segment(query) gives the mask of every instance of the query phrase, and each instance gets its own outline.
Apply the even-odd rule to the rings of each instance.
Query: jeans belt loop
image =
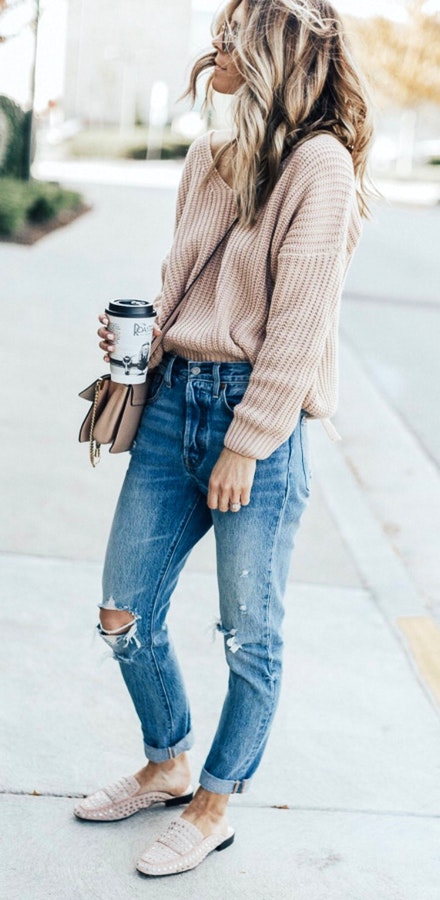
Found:
[[[173,366],[177,356],[173,355],[168,358],[166,370],[164,376],[164,381],[165,385],[169,388],[171,387],[171,379]]]
[[[213,398],[216,399],[220,396],[220,363],[214,363],[212,371],[213,375]]]

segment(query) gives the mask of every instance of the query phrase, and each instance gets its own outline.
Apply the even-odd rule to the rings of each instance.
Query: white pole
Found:
[[[162,81],[155,81],[152,87],[150,99],[148,136],[147,160],[160,157],[160,153],[163,140],[163,129],[168,120],[168,110],[169,92],[168,85]]]

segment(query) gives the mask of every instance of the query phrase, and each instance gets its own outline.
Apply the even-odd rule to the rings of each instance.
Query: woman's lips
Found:
[[[221,67],[217,62],[215,65],[215,69],[218,71],[225,71],[227,70],[226,67]]]

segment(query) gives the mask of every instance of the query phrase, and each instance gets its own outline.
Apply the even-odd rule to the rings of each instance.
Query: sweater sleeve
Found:
[[[290,436],[296,425],[303,402],[316,377],[330,329],[337,316],[346,268],[347,234],[355,196],[353,165],[348,152],[337,144],[334,149],[327,148],[317,167],[315,158],[301,174],[303,181],[302,199],[295,211],[277,258],[277,267],[264,340],[258,354],[244,398],[236,407],[233,420],[226,434],[224,443],[227,448],[246,456],[263,459],[270,455]]]

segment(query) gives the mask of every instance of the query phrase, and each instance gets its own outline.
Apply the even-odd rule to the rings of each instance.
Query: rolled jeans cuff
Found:
[[[158,763],[175,758],[180,754],[191,749],[194,743],[194,736],[191,730],[183,739],[171,747],[163,748],[157,748],[149,746],[144,741],[144,747],[146,758],[152,762]]]
[[[206,769],[202,769],[199,784],[205,789],[212,792],[220,794],[226,794],[243,793],[248,790],[251,782],[250,779],[234,780],[225,780],[217,778],[206,771]]]

